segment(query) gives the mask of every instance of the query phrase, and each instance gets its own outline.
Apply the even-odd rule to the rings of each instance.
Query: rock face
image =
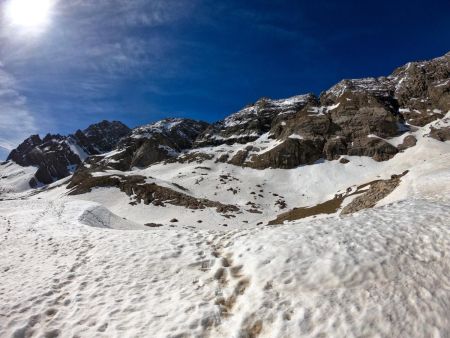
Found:
[[[392,175],[391,179],[374,181],[369,184],[369,188],[364,194],[357,197],[342,209],[341,215],[351,214],[359,211],[365,209],[374,207],[377,203],[392,192],[400,183],[402,177],[408,173],[408,170],[399,175]]]
[[[99,154],[111,151],[116,147],[119,140],[131,133],[131,129],[122,123],[117,121],[110,122],[105,120],[99,123],[91,125],[83,131],[77,130],[73,136],[77,143],[89,154]]]
[[[38,169],[35,175],[35,179],[30,182],[30,186],[34,187],[40,182],[44,184],[48,184],[58,179],[68,176],[75,166],[79,165],[81,161],[80,157],[71,150],[70,146],[65,137],[58,135],[51,135],[49,134],[42,139],[38,135],[34,135],[27,139],[9,154],[8,160],[12,160],[17,163],[23,166],[36,166]]]
[[[103,121],[66,137],[58,135],[48,135],[42,140],[36,135],[29,137],[7,158],[25,166],[33,165],[38,167],[34,184],[40,182],[46,184],[67,176],[84,161],[89,164],[91,171],[108,169],[129,170],[135,167],[143,168],[162,161],[183,163],[193,161],[201,162],[216,157],[215,161],[258,169],[273,168],[288,168],[315,163],[320,160],[339,160],[343,155],[368,156],[377,161],[389,160],[399,152],[415,145],[415,140],[408,136],[398,148],[385,141],[408,131],[412,125],[422,126],[443,117],[450,108],[450,53],[428,61],[410,63],[398,68],[390,75],[386,77],[343,80],[317,96],[309,94],[278,100],[263,98],[221,121],[212,124],[186,119],[166,119],[131,130],[120,122]],[[213,155],[201,148],[235,144],[243,146],[235,151]],[[430,136],[442,141],[449,140],[448,129],[436,128],[430,130]],[[264,142],[274,146],[260,147]],[[194,148],[195,151],[183,152]]]
[[[42,139],[37,135],[32,135],[10,153],[7,160],[11,160],[22,166],[36,166],[38,169],[30,185],[34,187],[40,183],[45,184],[49,184],[59,179],[69,176],[82,162],[88,155],[95,154],[113,149],[121,138],[130,133],[130,129],[123,124],[115,121],[111,122],[103,121],[98,124],[91,125],[83,131],[78,130],[74,135],[65,136],[48,134]]]
[[[120,141],[115,152],[104,156],[95,156],[90,159],[89,163],[120,170],[128,170],[134,167],[146,167],[152,164],[178,156],[181,151],[192,147],[193,143],[198,136],[208,127],[208,123],[185,119],[165,119],[154,123],[133,129],[130,135]]]
[[[291,168],[300,165],[313,163],[319,159],[336,160],[342,155],[369,156],[378,161],[390,160],[399,150],[384,140],[398,136],[409,130],[410,124],[421,126],[443,117],[445,112],[450,110],[450,54],[429,61],[409,63],[397,69],[388,77],[343,80],[323,93],[318,98],[311,94],[276,101],[264,99],[212,126],[195,142],[197,146],[218,144],[247,143],[255,140],[266,132],[267,138],[279,140],[279,144],[264,152],[253,152],[250,145],[233,156],[227,163],[260,169],[271,168]],[[401,151],[415,144],[409,137],[406,143],[399,146]],[[440,140],[446,138],[438,136],[446,131],[430,133]]]
[[[312,164],[321,158],[321,144],[309,139],[301,140],[289,138],[282,143],[271,150],[260,155],[251,156],[250,162],[244,164],[256,169],[273,168],[281,168],[286,169],[293,168],[299,165]]]
[[[253,141],[263,134],[270,130],[275,120],[282,115],[287,116],[296,112],[311,102],[316,102],[317,98],[312,94],[306,94],[297,96],[283,100],[273,100],[265,98],[260,99],[254,104],[248,106],[236,113],[231,115],[222,121],[213,124],[200,135],[195,142],[195,147],[211,146],[223,144],[246,143]]]

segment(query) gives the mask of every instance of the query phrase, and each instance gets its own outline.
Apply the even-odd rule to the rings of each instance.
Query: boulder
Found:
[[[367,138],[358,139],[354,140],[350,147],[348,151],[348,155],[353,156],[367,156],[372,158],[377,161],[385,161],[390,159],[398,153],[398,149],[392,145],[385,141],[381,139],[373,137],[365,137]]]
[[[407,149],[416,145],[417,141],[417,140],[414,135],[410,135],[406,136],[401,144],[397,146],[397,147],[399,151],[403,151]]]
[[[296,167],[300,165],[309,164],[313,163],[321,158],[323,145],[321,141],[292,139],[288,138],[282,143],[270,150],[261,154],[251,156],[250,161],[245,163],[249,167],[257,169],[274,168],[288,169]]]
[[[449,141],[450,139],[450,127],[445,127],[439,128],[431,127],[430,132],[428,135],[430,137],[442,142]]]

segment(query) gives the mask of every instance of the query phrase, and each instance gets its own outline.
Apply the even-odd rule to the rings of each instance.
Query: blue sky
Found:
[[[387,75],[396,67],[410,61],[440,56],[450,50],[450,1],[295,1],[125,0],[51,0],[53,5],[46,25],[34,31],[13,24],[4,9],[14,0],[0,0],[0,156],[23,139],[32,133],[69,133],[103,119],[120,120],[131,127],[173,116],[215,121],[262,97],[280,98],[310,92],[318,94],[343,78]]]

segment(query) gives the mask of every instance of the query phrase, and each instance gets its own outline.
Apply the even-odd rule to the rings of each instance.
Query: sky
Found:
[[[104,119],[119,120],[132,127],[169,117],[186,117],[211,122],[219,120],[261,97],[280,98],[311,92],[318,94],[344,78],[388,75],[395,68],[409,61],[427,59],[443,55],[450,50],[450,2],[436,0],[342,1],[188,0],[0,0],[0,159],[31,134],[61,133],[68,134]]]

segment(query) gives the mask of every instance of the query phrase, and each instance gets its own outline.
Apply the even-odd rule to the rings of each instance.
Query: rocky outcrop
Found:
[[[449,141],[450,139],[450,127],[443,127],[439,128],[431,127],[428,136],[442,142]]]
[[[29,184],[33,187],[39,184],[48,184],[65,177],[69,176],[86,157],[92,154],[96,154],[113,149],[121,138],[129,134],[130,129],[121,123],[116,121],[111,122],[105,121],[90,126],[83,131],[78,130],[74,135],[65,136],[48,134],[42,139],[37,135],[33,135],[26,140],[10,153],[7,160],[11,160],[22,166],[35,166],[38,168],[34,178]]]
[[[416,145],[417,141],[416,137],[412,135],[407,135],[409,136],[406,136],[401,144],[397,146],[397,147],[399,151],[403,151]]]
[[[58,179],[67,177],[74,168],[81,163],[80,157],[72,151],[64,136],[56,135],[49,134],[42,139],[38,135],[34,135],[27,139],[9,154],[8,160],[11,160],[22,166],[35,166],[38,168],[36,172],[35,177],[30,183],[33,188],[39,183],[48,184]]]
[[[248,147],[236,153],[228,163],[261,169],[268,168],[290,168],[300,165],[312,163],[319,159],[336,160],[342,155],[369,156],[378,161],[390,160],[400,150],[383,140],[398,136],[410,129],[408,123],[421,126],[443,117],[445,112],[450,110],[450,68],[449,64],[450,54],[429,61],[409,63],[397,69],[388,77],[343,80],[320,95],[319,99],[311,95],[287,113],[271,104],[271,125],[267,138],[280,140],[280,144],[266,152],[254,154]],[[234,131],[239,125],[234,121],[230,128],[224,128],[215,133],[208,130],[209,138],[221,138],[230,130]],[[404,143],[399,146],[401,151],[415,145],[414,139],[407,137]],[[431,131],[430,136],[445,140],[445,130],[438,132]],[[254,138],[259,137],[266,129],[259,129]],[[228,142],[235,142],[235,138],[227,138]],[[219,127],[227,126],[224,120]],[[239,130],[247,131],[246,126]],[[241,143],[248,142],[244,137]],[[246,109],[255,110],[254,106]],[[244,114],[245,110],[237,115]]]
[[[369,188],[365,193],[357,197],[342,209],[341,215],[351,214],[367,208],[372,208],[380,201],[394,191],[396,187],[400,184],[402,177],[408,173],[408,170],[399,175],[392,175],[390,179],[371,182],[368,184]]]
[[[89,154],[99,154],[111,151],[115,148],[120,140],[131,133],[131,129],[119,121],[113,121],[111,122],[105,120],[99,123],[91,125],[83,131],[79,130],[78,129],[72,137],[76,140],[76,143],[80,146]]]
[[[133,129],[132,133],[127,137],[122,139],[114,153],[96,157],[92,157],[88,162],[107,168],[112,168],[120,170],[129,170],[134,167],[146,167],[152,164],[176,157],[184,150],[192,147],[194,141],[208,126],[207,122],[196,121],[188,119],[165,119],[152,124],[147,125]]]
[[[361,139],[356,139],[353,143],[351,147],[348,151],[348,155],[355,156],[367,156],[372,158],[377,161],[385,161],[390,159],[398,153],[398,149],[394,146],[383,140],[379,138],[373,137],[368,137]]]
[[[166,119],[131,130],[120,122],[103,121],[66,137],[58,135],[47,135],[42,141],[38,135],[32,136],[10,153],[9,159],[25,166],[33,165],[38,167],[34,184],[41,182],[46,184],[67,176],[84,160],[97,170],[114,169],[126,171],[135,167],[143,168],[158,162],[202,162],[216,157],[215,161],[259,169],[272,168],[293,168],[300,165],[311,164],[321,159],[338,160],[344,155],[368,156],[377,161],[389,160],[399,152],[415,145],[414,139],[408,136],[397,148],[386,141],[409,130],[410,125],[422,126],[442,117],[450,110],[450,53],[429,61],[409,63],[398,68],[390,75],[386,77],[343,80],[322,93],[319,97],[309,94],[278,100],[263,98],[219,122],[212,124],[186,119]],[[244,144],[238,151],[225,149],[220,156],[216,156],[210,151],[203,152],[201,147],[225,145]],[[429,136],[443,141],[448,140],[448,129],[431,127]],[[264,142],[272,142],[274,146],[264,148]],[[197,148],[187,154],[184,150]]]
[[[183,192],[177,191],[180,187],[174,184],[173,189],[165,186],[160,185],[155,182],[149,182],[147,177],[136,175],[122,176],[124,175],[114,175],[92,176],[87,168],[80,168],[74,176],[67,188],[70,189],[69,195],[77,195],[86,193],[97,187],[116,187],[129,196],[134,198],[135,201],[130,203],[133,205],[138,203],[151,204],[158,206],[164,206],[166,203],[185,207],[189,209],[194,209],[215,208],[218,213],[226,213],[240,211],[236,206],[191,196]]]
[[[450,52],[445,55],[428,61],[418,62],[411,62],[401,67],[397,68],[389,78],[395,89],[395,96],[401,107],[407,107],[412,111],[416,110],[425,113],[429,112],[433,113],[434,110],[445,112],[450,109]]]
[[[252,156],[249,161],[245,163],[245,165],[256,169],[275,168],[288,169],[296,167],[300,165],[309,164],[313,163],[321,158],[321,150],[323,145],[320,141],[316,142],[313,140],[302,140],[289,138],[272,149],[264,153]]]
[[[260,99],[254,104],[248,106],[223,120],[213,124],[202,133],[197,139],[195,143],[195,147],[211,146],[223,144],[229,144],[240,143],[244,144],[255,140],[263,134],[271,130],[272,126],[281,116],[286,117],[300,110],[308,104],[317,102],[317,98],[312,94],[306,94],[297,96],[282,100],[273,100],[265,98]]]

